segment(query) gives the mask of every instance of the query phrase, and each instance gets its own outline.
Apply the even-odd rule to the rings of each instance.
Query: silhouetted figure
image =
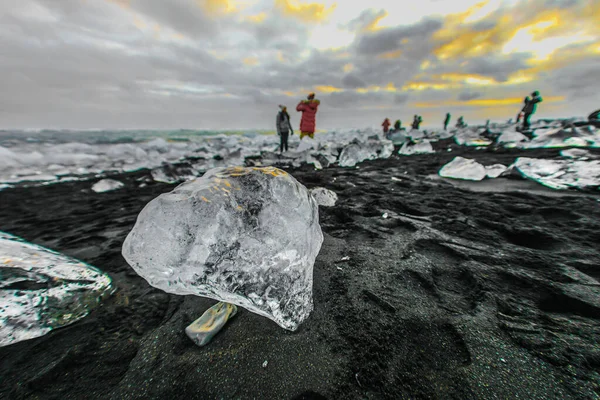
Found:
[[[464,120],[463,116],[460,116],[457,121],[456,126],[456,128],[463,128],[467,127],[467,125],[464,121]]]
[[[530,120],[531,116],[536,112],[537,108],[537,103],[544,101],[537,90],[532,93],[532,98],[528,101],[527,101],[525,106],[523,110],[524,114],[523,126],[523,130],[529,130],[530,126]]]
[[[447,130],[447,127],[451,119],[451,114],[449,113],[447,113],[444,121],[444,130]]]
[[[277,115],[276,120],[277,132],[280,137],[280,154],[285,150],[287,153],[288,149],[288,139],[290,131],[293,136],[293,130],[291,126],[290,117],[287,111],[287,106],[279,105],[280,110]]]
[[[394,130],[396,131],[400,131],[401,129],[401,120],[396,120],[396,121],[394,125]]]
[[[387,134],[389,130],[389,128],[391,124],[390,120],[387,118],[386,117],[382,124],[383,130],[383,132]]]
[[[518,124],[523,116],[524,116],[524,112],[526,107],[530,100],[530,97],[528,96],[527,95],[524,99],[524,104],[522,108],[517,117],[516,122]]]

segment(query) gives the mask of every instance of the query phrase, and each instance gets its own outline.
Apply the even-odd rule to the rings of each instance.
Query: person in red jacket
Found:
[[[301,132],[300,139],[308,135],[310,138],[314,138],[314,135],[316,123],[315,121],[316,115],[320,101],[315,98],[315,93],[310,93],[307,98],[307,100],[303,100],[297,105],[296,110],[303,113],[302,114],[300,125],[300,130]]]
[[[382,124],[384,133],[388,133],[389,129],[389,128],[391,124],[390,120],[387,118],[386,117]]]

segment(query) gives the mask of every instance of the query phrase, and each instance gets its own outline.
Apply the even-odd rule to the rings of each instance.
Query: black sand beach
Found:
[[[148,170],[111,177],[126,183],[125,188],[104,194],[91,191],[92,181],[0,191],[0,229],[94,265],[112,276],[118,291],[85,319],[39,338],[0,348],[0,398],[13,399],[560,399],[599,399],[600,393],[600,195],[547,189],[533,182],[501,178],[487,182],[466,183],[428,177],[457,155],[475,158],[483,164],[510,163],[519,155],[531,157],[558,157],[558,150],[477,150],[452,146],[453,152],[445,152],[448,142],[439,142],[437,154],[393,158],[362,163],[358,169],[333,167],[317,172],[310,166],[287,170],[309,188],[320,186],[333,190],[340,196],[336,207],[319,209],[325,240],[314,267],[314,311],[297,332],[289,333],[271,321],[243,309],[209,345],[201,349],[185,336],[184,328],[216,301],[197,297],[170,295],[151,287],[124,262],[120,247],[145,203],[176,186],[151,182],[139,187]]]

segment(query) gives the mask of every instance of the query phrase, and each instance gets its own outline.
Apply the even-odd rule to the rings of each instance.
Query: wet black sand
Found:
[[[591,399],[600,397],[600,196],[577,192],[558,192],[530,182],[500,178],[493,182],[459,183],[427,178],[456,155],[476,158],[484,164],[511,163],[517,154],[538,157],[558,156],[558,150],[500,151],[453,148],[452,152],[365,162],[357,169],[331,168],[317,172],[308,166],[289,171],[308,187],[322,186],[335,191],[340,196],[336,207],[319,209],[325,240],[314,268],[314,312],[296,333],[286,332],[271,321],[242,310],[208,347],[198,348],[184,335],[184,328],[215,301],[195,297],[169,295],[151,287],[127,265],[120,254],[121,245],[144,204],[175,185],[151,183],[139,188],[148,171],[116,176],[127,185],[123,190],[99,194],[89,190],[94,181],[65,183],[43,187],[10,189],[0,192],[0,229],[85,261],[109,273],[119,291],[84,320],[40,338],[0,348],[0,398],[81,399],[397,399],[431,398],[448,399]]]

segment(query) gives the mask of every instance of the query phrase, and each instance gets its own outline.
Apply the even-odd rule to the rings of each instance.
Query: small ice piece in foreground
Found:
[[[221,302],[218,303],[206,310],[202,316],[196,320],[185,329],[186,334],[196,345],[201,346],[208,344],[217,333],[223,328],[227,321],[237,314],[237,307],[232,304]]]
[[[322,206],[331,207],[336,204],[338,198],[336,193],[330,190],[320,187],[309,190],[309,193],[314,197],[317,202],[317,204]]]
[[[104,298],[114,291],[110,277],[92,266],[0,231],[0,347],[42,336],[54,329],[71,324],[83,318]]]
[[[387,219],[388,217],[388,213],[384,213],[382,216],[382,218]]]
[[[448,178],[468,180],[479,181],[483,180],[487,174],[485,167],[472,159],[468,159],[458,156],[453,159],[453,160],[442,167],[439,172],[440,176]]]
[[[121,182],[116,180],[110,179],[102,179],[94,184],[91,189],[96,193],[100,193],[115,190],[120,188],[124,186],[125,185]]]
[[[305,187],[285,171],[273,167],[257,168],[231,167],[212,169],[200,178],[182,183],[171,192],[162,194],[147,204],[138,216],[135,226],[125,239],[122,254],[135,271],[152,285],[167,292],[181,295],[194,294],[237,305],[273,320],[282,327],[293,331],[309,316],[313,308],[312,290],[314,262],[324,239],[319,223],[318,205]]]
[[[262,365],[263,368],[266,368],[268,365],[268,360],[265,360]]]

